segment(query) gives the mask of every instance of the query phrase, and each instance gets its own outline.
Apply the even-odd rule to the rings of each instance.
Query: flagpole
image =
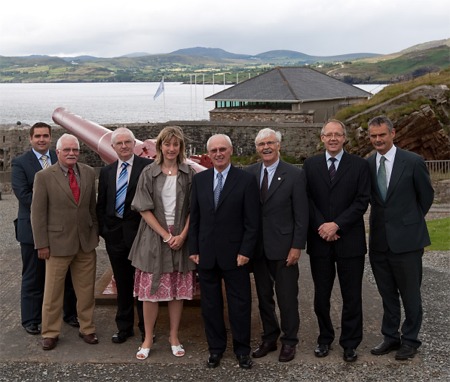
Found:
[[[164,90],[163,92],[163,104],[164,116],[165,122],[167,121],[166,108],[165,92]],[[164,75],[162,79],[162,80],[164,84]]]

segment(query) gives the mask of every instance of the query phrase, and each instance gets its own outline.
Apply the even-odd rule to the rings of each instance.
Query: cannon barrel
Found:
[[[118,159],[117,155],[111,145],[111,139],[112,131],[109,129],[96,123],[83,118],[62,107],[55,109],[52,115],[53,121],[67,130],[79,139],[100,156],[105,163],[109,164]],[[148,139],[143,142],[136,139],[136,145],[133,152],[138,156],[150,158],[154,158],[156,154],[156,139]],[[209,157],[201,156],[187,160],[188,164],[197,172],[203,171],[210,164]]]

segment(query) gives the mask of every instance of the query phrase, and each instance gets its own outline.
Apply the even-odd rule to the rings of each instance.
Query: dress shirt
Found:
[[[223,177],[222,180],[222,190],[225,185],[226,179],[229,171],[231,167],[231,164],[229,164],[221,173]],[[217,175],[219,172],[214,167],[214,175],[213,188],[213,192],[218,182],[217,178]]]
[[[344,150],[342,150],[334,157],[336,160],[335,162],[334,160],[334,165],[337,171],[344,152]],[[326,151],[325,153],[328,170],[331,165],[332,162],[329,160],[332,156]]]
[[[127,183],[129,183],[133,163],[134,159],[134,155],[132,155],[132,156],[129,160],[125,161],[128,164],[127,169],[127,177],[128,175]],[[116,185],[118,180],[120,174],[122,170],[122,164],[125,162],[119,159],[118,158],[118,162],[116,176]]]
[[[386,176],[386,182],[388,188],[389,186],[390,179],[392,172],[393,167],[396,151],[396,146],[393,145],[392,148],[383,156],[386,158],[385,162]],[[380,153],[377,153],[376,158],[377,174],[379,168],[381,156],[382,156]]]
[[[279,163],[279,158],[276,162],[271,165],[267,167],[264,166],[264,163],[261,167],[260,182],[260,189],[261,187],[262,182],[264,175],[264,169],[267,169],[268,173],[268,189],[269,189],[273,178],[277,167]]]
[[[40,162],[42,168],[44,168],[42,159],[40,158],[44,155],[48,156],[47,157],[47,161],[49,166],[52,165],[50,154],[50,152],[48,151],[44,154],[42,154],[33,149],[32,150],[33,152],[39,161],[39,164]]]

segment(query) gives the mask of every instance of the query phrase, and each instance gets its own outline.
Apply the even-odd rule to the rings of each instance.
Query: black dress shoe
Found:
[[[417,352],[417,349],[413,347],[406,344],[402,344],[396,354],[395,357],[396,360],[407,360],[414,357]]]
[[[237,355],[237,359],[239,363],[239,367],[245,369],[251,369],[253,365],[253,362],[249,355]]]
[[[329,353],[329,345],[323,344],[318,344],[315,350],[314,351],[315,356],[318,357],[326,357]]]
[[[128,338],[134,336],[134,332],[132,331],[117,331],[112,337],[112,342],[117,344],[124,343],[127,339]]]
[[[392,342],[385,340],[384,341],[370,350],[371,354],[376,355],[382,355],[390,353],[391,351],[396,350],[400,348],[400,342],[394,341],[396,342]]]
[[[279,356],[279,362],[288,362],[294,359],[296,351],[296,347],[295,345],[293,346],[285,344],[282,344],[281,350]]]
[[[73,317],[67,320],[65,320],[66,323],[71,326],[77,328],[81,327],[80,326],[79,322],[77,317]]]
[[[26,326],[24,326],[24,328],[28,334],[35,335],[40,334],[41,331],[38,324],[30,324]]]
[[[221,358],[222,358],[222,354],[210,354],[209,359],[208,357],[207,364],[208,368],[215,368],[219,366]]]
[[[276,351],[277,349],[277,343],[275,342],[269,342],[263,341],[259,346],[252,354],[253,358],[260,358],[266,356],[269,352]]]
[[[352,348],[345,348],[344,351],[343,357],[344,361],[348,362],[352,362],[356,361],[357,357],[356,350]]]

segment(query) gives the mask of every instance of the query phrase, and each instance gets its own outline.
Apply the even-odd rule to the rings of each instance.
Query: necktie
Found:
[[[49,167],[50,165],[48,161],[48,156],[46,155],[42,155],[40,159],[42,160],[43,169],[45,169]]]
[[[73,195],[76,202],[77,204],[79,201],[80,193],[80,189],[74,172],[72,168],[69,168],[68,170],[69,184],[70,187]]]
[[[220,173],[218,173],[217,176],[217,184],[215,189],[214,190],[214,197],[215,207],[216,209],[219,201],[220,195],[223,187],[223,175]]]
[[[116,210],[118,216],[123,217],[127,188],[128,178],[128,174],[127,167],[129,164],[123,161],[122,165],[122,169],[120,173],[117,181],[116,194],[116,200],[115,204]]]
[[[337,159],[333,157],[330,157],[329,159],[331,162],[331,164],[329,168],[330,181],[333,181],[334,178],[336,173],[336,168],[334,163]]]
[[[263,179],[261,184],[260,195],[260,199],[261,203],[265,203],[263,202],[265,201],[268,189],[268,172],[266,167],[264,170],[264,174]]]
[[[381,156],[380,161],[380,163],[377,175],[377,179],[379,190],[383,200],[385,200],[387,192],[387,181],[385,164],[386,158],[383,156]]]

